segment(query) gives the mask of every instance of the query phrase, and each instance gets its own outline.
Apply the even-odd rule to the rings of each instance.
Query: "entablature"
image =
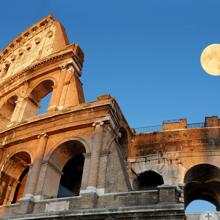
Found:
[[[83,61],[82,51],[78,45],[74,44],[75,45],[70,45],[65,49],[64,50],[51,55],[45,58],[34,63],[23,70],[11,76],[3,81],[0,80],[0,97],[2,97],[6,94],[22,85],[23,84],[44,74],[45,76],[46,72],[53,71],[57,69],[66,68],[68,64],[73,65],[75,70],[76,70],[78,76],[81,76],[82,65]]]
[[[105,100],[101,100],[89,103],[84,103],[66,110],[64,111],[53,112],[38,116],[36,116],[27,121],[24,121],[9,128],[4,130],[0,134],[0,144],[5,147],[8,147],[16,143],[24,142],[27,140],[35,139],[40,133],[54,134],[70,130],[89,128],[93,129],[93,124],[98,121],[102,121],[110,126],[113,130],[128,122],[123,122],[123,118],[120,117],[121,112],[118,111],[116,101],[112,98],[110,98]],[[120,121],[114,121],[117,117]],[[128,124],[126,128],[129,128]]]

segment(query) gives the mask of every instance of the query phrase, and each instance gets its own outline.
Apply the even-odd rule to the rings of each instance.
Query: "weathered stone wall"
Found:
[[[175,184],[173,185],[183,184],[185,173],[192,167],[198,164],[211,164],[220,168],[219,158],[220,154],[219,146],[220,146],[220,127],[210,127],[208,128],[202,128],[188,129],[174,130],[136,135],[129,151],[130,152],[129,159],[130,165],[135,172],[140,173],[149,169],[155,170],[163,176],[166,184]]]
[[[6,219],[16,215],[15,219],[22,216],[26,219],[31,219],[34,215],[36,219],[40,218],[47,219],[47,216],[57,216],[53,219],[58,219],[64,216],[68,219],[74,219],[78,218],[89,219],[108,219],[109,217],[123,219],[184,219],[183,204],[178,201],[177,196],[179,192],[176,188],[168,187],[145,191],[139,191],[119,193],[112,193],[99,196],[95,194],[83,194],[78,197],[48,200],[41,201],[34,203],[30,201],[25,203],[1,208],[0,211],[5,213]],[[29,211],[28,215],[24,216],[25,211]],[[19,209],[19,205],[23,207],[23,210]],[[169,195],[169,199],[167,199],[167,195]]]

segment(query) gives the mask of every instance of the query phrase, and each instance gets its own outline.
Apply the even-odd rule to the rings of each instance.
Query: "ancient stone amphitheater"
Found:
[[[102,219],[137,219],[171,219],[175,220],[192,219],[201,219],[200,214],[190,215],[185,215],[185,209],[189,203],[197,199],[204,199],[214,204],[219,211],[220,207],[220,120],[214,116],[205,118],[204,123],[196,124],[187,124],[186,119],[163,122],[160,127],[137,130],[130,128],[116,100],[109,95],[102,95],[92,102],[85,102],[82,85],[80,78],[84,59],[84,55],[78,44],[69,43],[63,27],[53,16],[49,15],[26,30],[11,42],[0,54],[0,219]],[[47,110],[44,114],[38,114],[41,102],[46,96],[51,98]],[[215,219],[209,216],[205,219]]]

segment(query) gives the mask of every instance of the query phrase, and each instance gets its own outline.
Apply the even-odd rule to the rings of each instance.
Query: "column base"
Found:
[[[22,201],[28,201],[26,200],[34,201],[34,196],[31,194],[26,194],[21,198],[20,197],[19,202]]]
[[[36,202],[46,199],[45,196],[41,195],[35,195],[34,198],[35,203]]]
[[[49,106],[47,110],[47,112],[52,112],[57,110],[57,106],[53,105],[54,106]]]
[[[105,192],[104,188],[97,188],[92,186],[88,186],[85,190],[80,190],[80,194],[84,194],[93,193],[97,194],[98,196],[103,195],[104,195],[104,190]]]

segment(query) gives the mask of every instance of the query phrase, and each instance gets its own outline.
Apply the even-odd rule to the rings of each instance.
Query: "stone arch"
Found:
[[[54,80],[50,78],[45,78],[43,79],[42,79],[32,86],[29,90],[29,95],[26,106],[26,111],[25,109],[26,115],[23,117],[31,117],[37,114],[39,110],[41,107],[41,102],[44,98],[50,94],[52,94],[54,86]],[[48,103],[46,107],[44,106],[45,111],[41,113],[45,113],[47,108],[49,107],[49,105]],[[42,104],[45,105],[45,104],[46,103]],[[49,98],[50,100],[50,97]]]
[[[43,76],[45,77],[41,77],[38,79],[33,80],[30,84],[29,90],[30,92],[40,84],[45,81],[52,81],[55,88],[56,86],[57,88],[57,80],[52,76]]]
[[[31,165],[31,158],[30,154],[24,151],[20,151],[15,153],[8,157],[8,158],[3,165],[1,170],[0,179],[0,205],[4,205],[12,203],[16,203],[23,195],[25,189],[30,163]]]
[[[134,174],[136,175],[136,179],[135,177],[133,184],[134,189],[139,190],[143,190],[155,188],[159,186],[164,184],[164,180],[162,176],[159,172],[150,169],[142,172],[138,174]]]
[[[213,165],[207,164],[199,164],[190,168],[186,173],[184,179],[184,199],[185,209],[189,204],[189,203],[195,200],[205,200],[215,205],[217,210],[219,210],[220,208],[220,169],[217,167]]]
[[[73,137],[66,138],[61,140],[53,146],[47,154],[44,159],[45,161],[49,161],[52,156],[52,155],[57,148],[64,143],[70,141],[77,141],[82,143],[82,144],[85,148],[86,153],[90,153],[90,146],[88,142],[83,138],[77,136],[73,136]]]
[[[46,173],[49,175],[46,175],[43,193],[46,197],[62,197],[79,195],[84,167],[84,159],[85,161],[84,155],[86,152],[86,148],[83,143],[77,140],[68,140],[60,144],[48,154],[47,170]]]
[[[6,128],[9,124],[11,122],[12,118],[16,105],[16,104],[18,97],[17,95],[13,95],[9,97],[4,104],[3,103],[0,109],[0,130],[2,127],[2,129]]]
[[[22,152],[29,155],[31,163],[30,161],[30,165],[31,164],[33,160],[33,156],[31,152],[24,146],[21,146],[20,148],[14,151],[9,152],[7,155],[5,160],[4,161],[6,162],[3,162],[3,165],[6,164],[8,160],[16,154],[17,154],[21,152]]]

